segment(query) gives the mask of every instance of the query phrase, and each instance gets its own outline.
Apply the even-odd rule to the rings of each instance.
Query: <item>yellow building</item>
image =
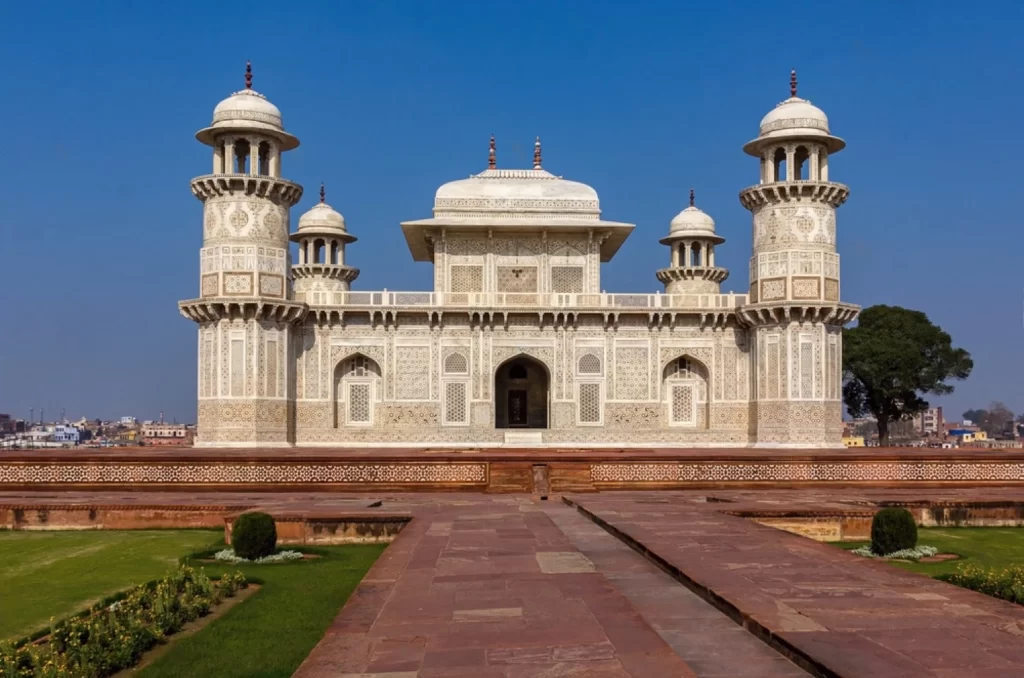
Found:
[[[865,447],[865,441],[863,436],[848,436],[842,438],[843,445],[848,448],[861,448]]]

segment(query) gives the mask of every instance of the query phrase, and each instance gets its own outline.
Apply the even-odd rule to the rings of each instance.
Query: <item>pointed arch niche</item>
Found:
[[[666,410],[666,420],[669,426],[698,429],[708,429],[708,417],[709,371],[703,363],[689,356],[684,355],[673,359],[664,367],[662,392]]]
[[[336,367],[334,377],[334,427],[358,426],[365,427],[373,425],[375,404],[381,397],[381,369],[375,361],[360,353],[355,353],[342,360]]]
[[[550,388],[550,375],[547,367],[540,361],[523,354],[519,354],[505,361],[496,370],[494,379],[495,417],[495,427],[499,429],[512,428],[526,428],[541,429],[548,428],[548,419]]]

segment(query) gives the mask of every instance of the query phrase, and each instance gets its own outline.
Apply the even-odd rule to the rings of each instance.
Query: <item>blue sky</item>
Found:
[[[1020,189],[1024,58],[1018,44],[1024,5],[1010,2],[806,3],[546,2],[484,3],[451,1],[442,3],[387,2],[331,3],[0,3],[0,58],[3,64],[0,305],[6,310],[0,338],[0,411],[27,418],[30,407],[70,416],[195,419],[195,340],[194,325],[177,314],[176,300],[197,296],[202,209],[187,187],[191,177],[209,172],[210,151],[193,139],[219,101],[242,86],[245,59],[252,59],[256,88],[282,109],[286,126],[303,144],[284,158],[284,174],[307,188],[291,220],[313,205],[320,180],[360,241],[350,248],[349,261],[362,269],[358,289],[428,289],[430,265],[411,262],[398,222],[428,216],[437,185],[485,168],[488,135],[497,135],[500,166],[527,166],[535,135],[542,135],[546,169],[596,187],[606,218],[637,223],[636,230],[602,275],[608,291],[655,291],[669,252],[657,243],[694,186],[698,205],[714,216],[727,242],[715,254],[732,272],[723,289],[745,291],[751,222],[736,193],[757,180],[757,162],[741,153],[763,115],[787,95],[789,68],[798,68],[801,94],[823,108],[849,147],[830,162],[831,175],[853,191],[838,217],[844,300],[866,306],[884,302],[923,310],[975,357],[975,373],[942,403],[954,414],[999,398],[1017,412],[1024,410]]]

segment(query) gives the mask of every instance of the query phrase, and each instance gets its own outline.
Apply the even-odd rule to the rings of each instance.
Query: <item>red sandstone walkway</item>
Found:
[[[1024,676],[1024,608],[898,569],[884,563],[866,561],[836,548],[692,504],[684,494],[664,493],[660,495],[609,494],[581,496],[571,499],[601,521],[653,554],[698,589],[709,591],[744,619],[744,623],[799,653],[831,675],[854,676],[1010,678]]]
[[[416,519],[389,548],[296,675],[305,678],[329,676],[407,678],[441,676],[595,676],[675,676],[793,678],[806,674],[576,511],[561,503],[541,502],[525,498],[478,498],[416,510]]]

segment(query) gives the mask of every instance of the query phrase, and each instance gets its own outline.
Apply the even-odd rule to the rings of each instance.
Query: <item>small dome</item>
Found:
[[[251,68],[247,64],[246,79],[246,88],[232,94],[217,105],[214,110],[211,125],[197,133],[196,137],[199,141],[212,145],[215,135],[222,131],[243,130],[261,131],[281,140],[281,151],[292,150],[299,145],[298,139],[284,131],[281,111],[264,96],[251,88],[252,79]]]
[[[845,147],[845,141],[830,134],[828,117],[822,110],[807,100],[796,96],[796,75],[794,70],[791,75],[790,90],[791,96],[777,105],[760,122],[758,138],[744,145],[744,151],[752,155],[759,155],[761,148],[774,140],[790,138],[799,139],[816,138],[822,142],[830,152],[836,152]]]
[[[681,234],[694,235],[699,235],[703,234],[710,235],[715,235],[715,223],[712,217],[694,206],[689,206],[674,217],[670,223],[670,235],[677,235]]]
[[[212,126],[243,126],[251,124],[258,127],[266,126],[276,131],[284,131],[280,110],[263,95],[251,89],[246,89],[234,93],[219,103],[214,109]]]
[[[347,232],[344,217],[324,202],[320,202],[300,217],[297,228],[298,232],[307,231],[320,231]]]
[[[814,129],[829,135],[828,119],[823,111],[806,100],[796,97],[792,97],[779,104],[763,118],[760,124],[760,135],[767,135],[777,130],[796,129]]]
[[[661,240],[664,245],[684,237],[688,237],[709,240],[719,243],[724,242],[724,238],[717,235],[715,229],[715,221],[711,216],[695,206],[694,201],[694,191],[690,190],[690,205],[675,216],[670,223],[669,235]]]

